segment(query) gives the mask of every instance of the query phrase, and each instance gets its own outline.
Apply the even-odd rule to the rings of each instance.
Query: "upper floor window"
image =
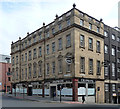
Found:
[[[89,38],[89,49],[91,49],[92,51],[93,47],[93,39],[91,38]]]
[[[107,55],[108,53],[108,46],[106,44],[104,47],[104,51]]]
[[[98,26],[97,28],[97,32],[99,33],[100,32],[100,28]]]
[[[58,48],[60,50],[62,50],[62,38],[59,38],[58,41],[58,45],[59,43]]]
[[[93,74],[93,59],[89,59],[89,74]]]
[[[104,68],[105,76],[108,76],[109,71],[108,70],[108,66],[105,66]]]
[[[105,91],[106,91],[110,90],[107,88],[109,87],[108,84],[105,84]]]
[[[55,28],[52,28],[52,34],[56,33],[55,32]]]
[[[70,34],[66,36],[66,47],[70,47],[71,45],[71,38]]]
[[[58,67],[59,73],[62,73],[62,59],[59,59],[58,62]]]
[[[29,51],[29,60],[31,60],[31,51]]]
[[[46,54],[49,54],[49,43],[46,47]]]
[[[18,50],[18,45],[16,45],[16,50]]]
[[[96,50],[98,52],[100,52],[100,41],[97,41],[96,47],[97,45]]]
[[[52,52],[55,52],[55,42],[53,42],[52,45]]]
[[[29,41],[29,45],[31,45],[31,38]]]
[[[67,22],[67,26],[71,25],[70,24],[70,19],[68,19]]]
[[[80,19],[80,25],[83,26],[84,26],[84,20]]]
[[[112,56],[115,56],[115,48],[112,47]]]
[[[14,56],[12,59],[12,63],[14,66]]]
[[[59,25],[58,23],[59,30],[63,29],[62,28],[61,22]]]
[[[24,78],[24,69],[22,69],[22,81]]]
[[[112,39],[115,40],[115,36],[116,35],[112,34]]]
[[[71,72],[71,64],[66,64],[66,72]]]
[[[38,75],[41,76],[42,74],[42,62],[39,62],[39,69],[38,67],[39,71]]]
[[[80,35],[80,47],[85,47],[85,44],[84,35]]]
[[[31,78],[31,66],[29,66],[29,78]]]
[[[25,47],[27,47],[27,41],[25,41]]]
[[[27,53],[25,53],[25,61],[27,61]]]
[[[16,65],[18,62],[18,56],[16,56]]]
[[[89,29],[92,30],[92,25],[93,24],[89,23]]]
[[[50,31],[46,32],[46,38],[50,37],[49,36],[49,32]]]
[[[120,58],[119,59],[118,57],[117,62],[120,63]]]
[[[112,84],[112,91],[116,91],[116,85],[114,84]]]
[[[108,32],[106,31],[104,31],[104,36],[108,37]]]
[[[46,75],[49,75],[49,63],[47,63],[46,66]]]
[[[36,36],[34,36],[33,39],[33,43],[37,42],[36,41]]]
[[[39,47],[39,56],[42,56],[42,47]]]
[[[37,68],[37,64],[35,63],[33,63],[33,77],[36,77],[37,75],[37,70],[36,72]]]
[[[27,68],[25,68],[25,79],[27,79]]]
[[[115,63],[112,63],[112,76],[115,76]]]
[[[101,74],[100,65],[100,61],[97,61],[97,75],[100,75]]]
[[[86,58],[82,57],[80,59],[80,73],[85,73],[85,59]]]
[[[43,39],[42,38],[42,33],[39,33],[39,40]]]
[[[117,41],[120,42],[120,37],[117,37]]]
[[[55,71],[55,62],[56,61],[52,62],[52,72],[54,75]]]
[[[37,57],[36,52],[36,47],[33,51],[33,58],[36,58]]]

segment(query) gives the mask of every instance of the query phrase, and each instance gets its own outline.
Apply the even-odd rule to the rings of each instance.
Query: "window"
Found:
[[[16,68],[16,80],[18,80],[18,68]]]
[[[120,66],[117,70],[117,72],[120,72]]]
[[[61,23],[58,25],[60,31],[62,28]]]
[[[66,64],[66,72],[70,72],[71,70],[71,64]]]
[[[109,71],[108,70],[108,66],[105,66],[104,68],[105,76],[108,76]]]
[[[93,74],[93,59],[89,59],[89,74]]]
[[[67,22],[67,26],[71,25],[70,24],[70,19],[68,19]]]
[[[55,32],[55,29],[53,27],[52,29],[52,34],[56,33]]]
[[[104,36],[108,37],[108,32],[104,31]]]
[[[29,66],[29,78],[31,78],[31,66]]]
[[[16,50],[18,50],[18,45],[16,45]]]
[[[31,60],[31,51],[29,51],[29,60]]]
[[[91,38],[89,38],[89,49],[91,49],[92,51],[93,47],[93,39]]]
[[[58,46],[59,48],[57,49],[62,50],[62,38],[59,38],[58,41],[59,45]]]
[[[36,36],[34,36],[33,39],[33,43],[37,42],[36,41]]]
[[[39,47],[39,56],[42,56],[42,47]]]
[[[109,88],[108,84],[105,84],[105,91],[109,91],[109,89],[107,88]]]
[[[114,84],[112,84],[112,91],[116,91],[116,85]]]
[[[89,29],[92,30],[92,25],[93,24],[89,23]]]
[[[96,47],[97,46],[96,48],[98,49],[96,51],[100,53],[100,41],[97,41]]]
[[[85,73],[85,59],[86,58],[82,57],[80,59],[80,73]]]
[[[66,47],[70,47],[71,45],[71,38],[70,34],[66,36]]]
[[[112,63],[112,76],[115,76],[115,63]]]
[[[33,58],[36,58],[37,57],[36,52],[36,47],[33,51]]]
[[[22,53],[22,63],[24,60],[24,55]]]
[[[11,81],[11,79],[12,78],[8,77],[8,81]]]
[[[27,47],[27,41],[25,41],[25,47]]]
[[[22,68],[22,81],[24,78],[24,70]]]
[[[25,68],[25,79],[27,79],[27,68]]]
[[[112,47],[112,56],[115,56],[115,48]]]
[[[84,20],[80,19],[80,25],[83,26],[84,26]]]
[[[12,59],[12,63],[14,66],[14,56]]]
[[[35,63],[33,63],[33,77],[36,77],[37,75],[36,70],[37,68],[37,64]]]
[[[54,75],[55,71],[55,62],[52,62],[52,72]]]
[[[25,61],[27,61],[27,53],[25,53]]]
[[[12,71],[10,70],[12,69],[8,68],[8,72]]]
[[[80,47],[85,47],[85,44],[84,35],[80,35]]]
[[[15,76],[15,72],[13,67],[12,69],[12,80],[14,81]]]
[[[100,61],[97,61],[97,75],[100,75],[101,74],[100,65]]]
[[[112,39],[115,40],[115,36],[116,35],[112,34]]]
[[[108,46],[106,45],[105,44],[104,49],[105,54],[108,54]]]
[[[62,73],[62,59],[59,59],[58,61],[59,73]]]
[[[40,60],[39,65],[39,71],[38,75],[41,76],[42,74],[42,62]]]
[[[42,38],[42,33],[39,33],[39,40],[43,39]]]
[[[46,75],[49,75],[49,63],[47,63],[46,66]]]
[[[31,38],[29,41],[29,45],[31,45]]]
[[[46,54],[49,54],[49,43],[46,47]]]
[[[50,37],[49,36],[49,32],[46,32],[46,38]]]
[[[117,37],[117,41],[120,42],[120,37]]]
[[[118,57],[117,62],[120,63],[120,58],[119,59]]]
[[[55,42],[53,42],[52,45],[52,52],[55,52]]]
[[[16,64],[18,64],[18,56],[16,56]]]
[[[100,28],[98,26],[97,28],[97,32],[99,33],[100,32]]]

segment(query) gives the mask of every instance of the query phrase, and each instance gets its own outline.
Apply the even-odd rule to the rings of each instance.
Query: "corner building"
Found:
[[[44,22],[42,27],[35,31],[31,33],[27,33],[27,35],[24,39],[19,38],[19,40],[11,44],[12,69],[13,74],[12,78],[13,92],[17,93],[19,88],[21,89],[20,92],[21,94],[24,85],[24,93],[28,93],[28,95],[34,94],[38,94],[43,96],[48,96],[52,97],[54,91],[58,97],[60,94],[59,85],[63,86],[61,91],[62,96],[69,96],[74,101],[81,101],[81,96],[85,94],[86,102],[96,102],[100,103],[104,102],[104,68],[103,64],[104,60],[104,26],[102,22],[84,13],[74,7],[69,11],[60,16],[56,15],[56,19],[46,26]]]

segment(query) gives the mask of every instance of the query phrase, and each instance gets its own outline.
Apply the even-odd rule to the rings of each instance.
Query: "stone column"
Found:
[[[75,77],[72,81],[73,89],[73,101],[78,101],[78,79],[75,79]]]

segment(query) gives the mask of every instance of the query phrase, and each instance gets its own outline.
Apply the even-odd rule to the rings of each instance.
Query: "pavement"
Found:
[[[48,96],[43,97],[38,95],[27,96],[26,94],[22,95],[24,94],[16,94],[16,96],[13,94],[3,94],[3,96],[6,96],[18,99],[24,100],[35,101],[45,103],[60,103],[60,97],[58,96],[59,97],[54,97],[54,99]],[[82,104],[82,102],[78,102],[72,101],[72,97],[61,97],[61,103],[74,104]],[[105,106],[105,104],[108,105],[119,105],[117,104],[112,104],[104,103]],[[83,103],[86,104],[96,104],[97,106],[97,103]],[[103,105],[102,103],[101,105]]]

